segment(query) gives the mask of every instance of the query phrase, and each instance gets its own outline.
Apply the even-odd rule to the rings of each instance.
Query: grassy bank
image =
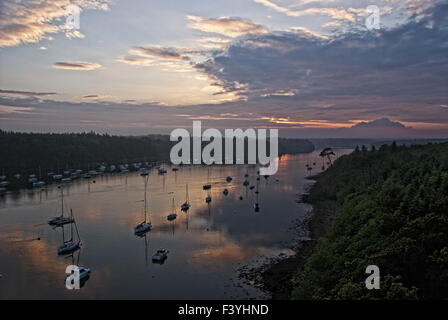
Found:
[[[319,239],[310,256],[298,268],[296,280],[292,287],[292,298],[297,299],[433,299],[448,298],[448,143],[408,147],[384,146],[377,150],[369,151],[362,149],[338,159],[334,165],[317,177],[317,181],[310,190],[308,201],[313,204],[315,212],[310,222],[311,235]],[[378,265],[381,273],[381,290],[367,290],[365,286],[367,265]]]

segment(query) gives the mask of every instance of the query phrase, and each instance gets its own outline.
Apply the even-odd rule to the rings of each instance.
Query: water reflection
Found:
[[[308,205],[295,203],[298,194],[311,182],[305,179],[309,171],[305,165],[318,156],[318,152],[309,155],[283,156],[279,159],[279,170],[275,176],[266,178],[258,175],[256,166],[196,166],[164,167],[168,172],[160,175],[156,169],[150,170],[147,188],[147,209],[153,229],[139,237],[134,236],[134,228],[144,217],[142,197],[145,191],[145,183],[139,173],[101,175],[90,179],[78,179],[64,186],[64,199],[73,210],[82,240],[82,264],[92,270],[92,275],[81,290],[67,290],[61,278],[67,266],[81,250],[75,251],[69,259],[57,255],[57,249],[61,244],[61,228],[53,230],[46,221],[60,212],[60,190],[50,185],[43,190],[29,190],[0,197],[0,272],[3,276],[0,287],[0,298],[147,298],[152,299],[239,298],[256,297],[261,293],[256,289],[248,287],[243,289],[235,283],[236,271],[239,265],[257,260],[261,255],[270,256],[289,251],[288,247],[296,232],[290,229],[294,220],[301,219],[309,209]],[[163,264],[151,263],[152,257],[159,249],[169,249],[168,257]],[[188,210],[180,211],[183,203],[191,205]],[[313,168],[313,175],[320,170],[318,162]],[[178,214],[174,220],[166,219],[172,213]],[[211,184],[211,189],[203,189],[205,184]]]

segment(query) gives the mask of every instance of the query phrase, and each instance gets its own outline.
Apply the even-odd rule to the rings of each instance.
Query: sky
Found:
[[[43,132],[71,132],[92,131],[128,135],[167,133],[176,128],[190,128],[193,120],[202,120],[203,127],[224,128],[278,128],[281,136],[296,137],[426,137],[448,137],[448,0],[326,0],[322,1],[306,0],[164,0],[0,0],[0,128],[4,130]],[[372,123],[368,129],[356,125],[363,122]],[[378,21],[372,10],[371,5],[378,7]],[[79,19],[72,14],[79,8]],[[391,122],[377,121],[386,117]]]

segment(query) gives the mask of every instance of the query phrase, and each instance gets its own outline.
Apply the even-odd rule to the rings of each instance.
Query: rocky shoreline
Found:
[[[311,204],[313,207],[309,214],[304,221],[299,221],[295,223],[294,228],[299,229],[303,229],[307,233],[307,237],[300,239],[292,247],[295,253],[291,256],[282,256],[272,259],[261,267],[249,269],[240,270],[242,277],[255,284],[269,295],[272,300],[287,300],[291,299],[291,294],[296,284],[300,281],[302,272],[308,259],[311,255],[315,246],[320,238],[326,234],[336,214],[337,206],[335,202],[327,200],[321,200],[311,199],[310,195],[306,193],[300,196],[297,202]]]

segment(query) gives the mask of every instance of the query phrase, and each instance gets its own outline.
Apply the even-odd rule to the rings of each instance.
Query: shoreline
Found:
[[[308,216],[304,222],[304,229],[309,235],[310,240],[301,240],[294,247],[295,254],[284,259],[270,261],[261,272],[260,280],[262,288],[270,295],[272,300],[290,300],[295,284],[299,282],[304,268],[315,247],[318,242],[327,232],[332,222],[336,216],[337,206],[335,202],[329,200],[311,199],[307,192],[311,191],[313,186],[310,186],[310,190],[305,191],[300,197],[299,201],[313,206]],[[316,180],[317,176],[313,176],[311,180]],[[296,224],[295,228],[300,227]]]

